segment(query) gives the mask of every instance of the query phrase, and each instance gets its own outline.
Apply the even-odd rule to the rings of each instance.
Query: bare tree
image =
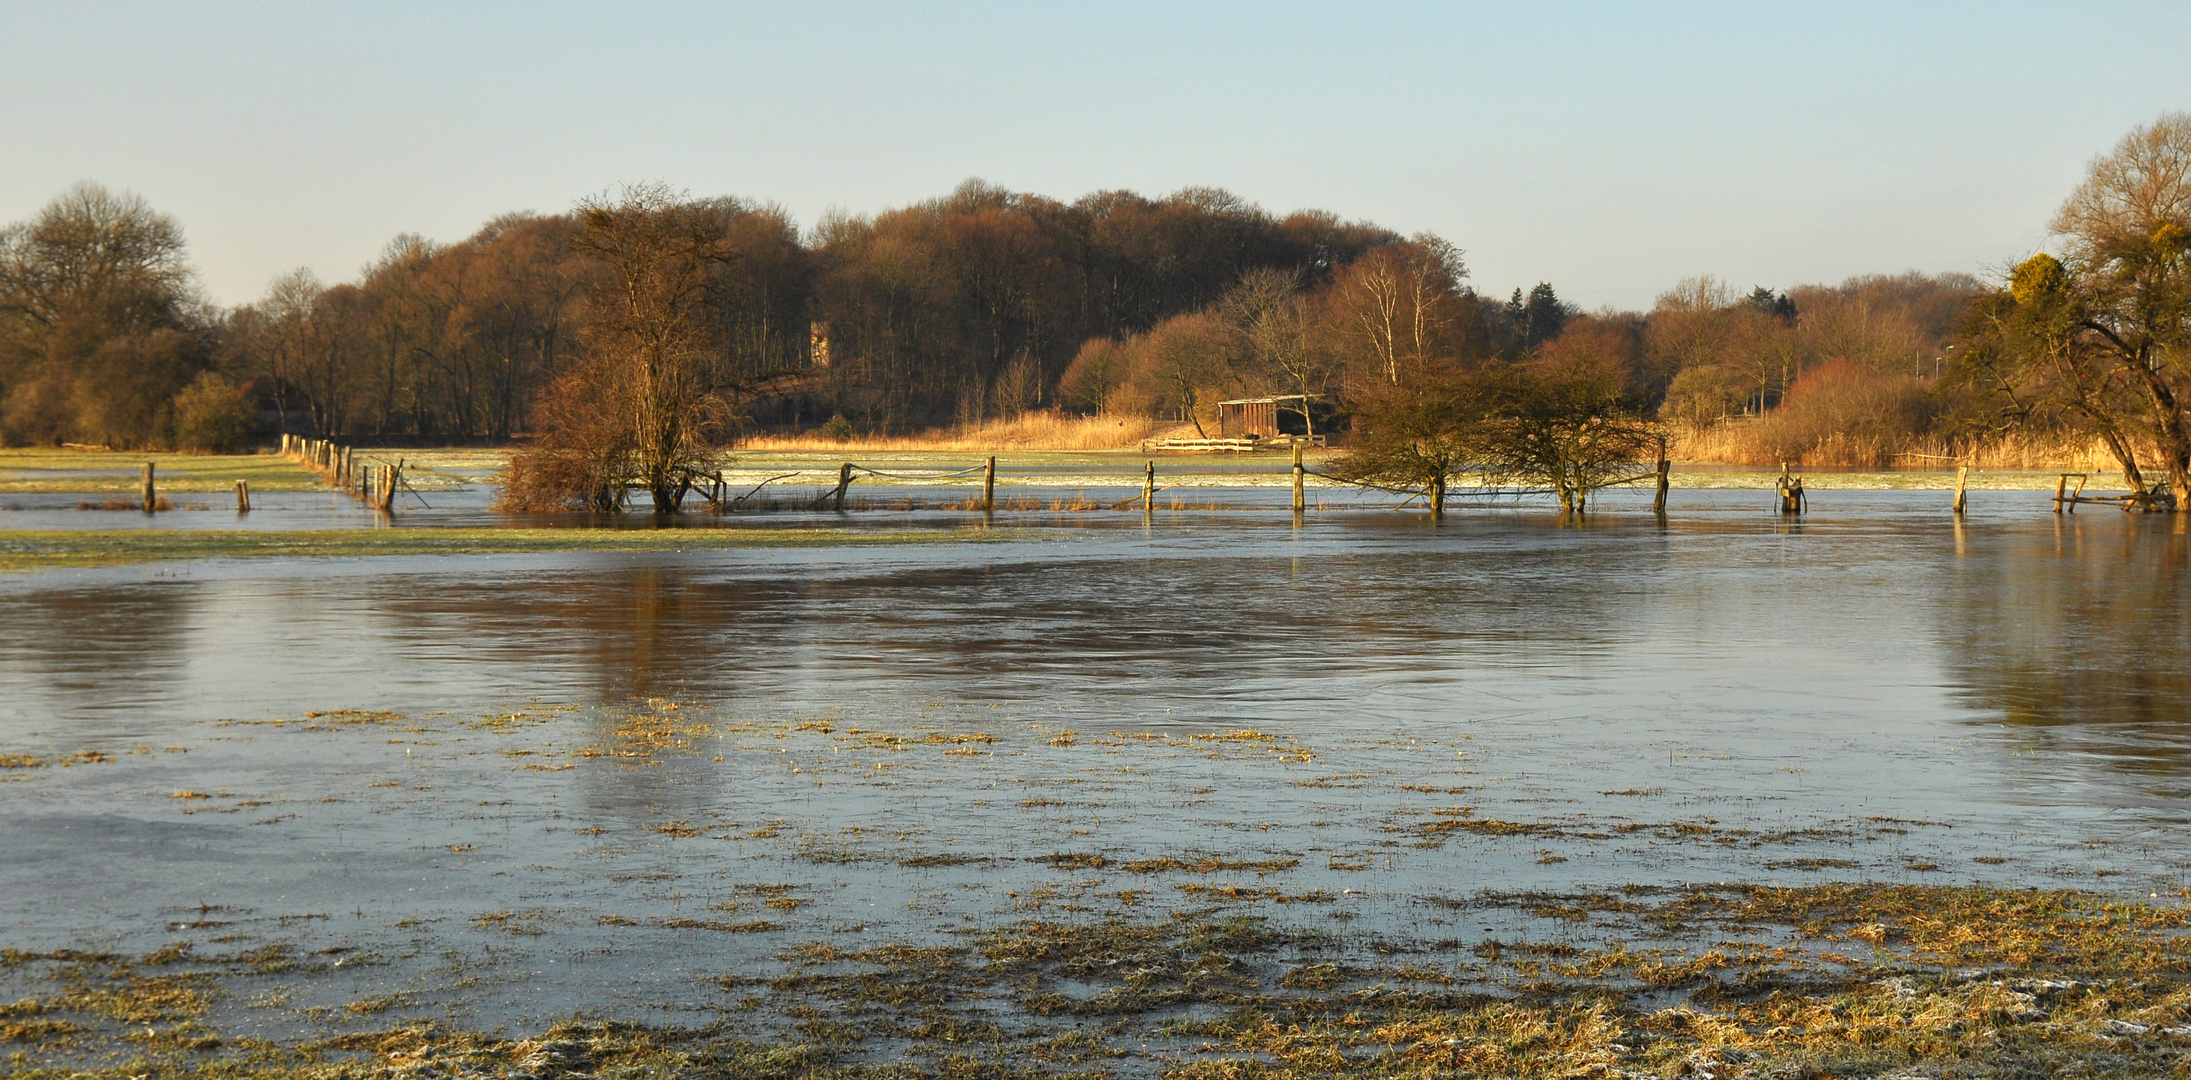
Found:
[[[1298,272],[1273,268],[1249,270],[1218,305],[1220,312],[1240,335],[1251,380],[1259,377],[1266,386],[1274,384],[1300,397],[1299,411],[1307,434],[1315,434],[1311,406],[1331,368],[1330,357],[1317,340],[1315,315],[1301,290],[1302,276]]]
[[[2063,259],[2042,253],[2019,262],[2001,288],[1980,299],[1970,319],[1963,373],[2001,400],[2006,422],[2026,424],[2060,418],[2100,439],[2116,458],[2138,505],[2191,510],[2191,288],[2191,114],[2175,113],[2128,134],[2111,153],[2096,159],[2052,223],[2063,242]],[[2170,493],[2165,499],[2150,496],[2134,450],[2139,439],[2159,449]]]
[[[2082,329],[2094,337],[2093,347],[2113,362],[2142,398],[2144,425],[2161,449],[2176,507],[2191,511],[2191,418],[2186,417],[2191,341],[2191,113],[2173,113],[2126,136],[2113,152],[2094,161],[2083,184],[2068,198],[2052,225],[2065,239],[2069,282],[2077,289]]]
[[[10,438],[49,441],[82,438],[118,445],[162,445],[172,440],[171,399],[210,363],[207,317],[195,293],[180,226],[136,196],[82,182],[45,206],[34,219],[0,229],[0,395],[5,397],[0,426]]]
[[[1458,250],[1439,238],[1425,234],[1410,241],[1374,250],[1352,264],[1339,277],[1333,298],[1333,312],[1358,355],[1358,363],[1371,369],[1386,383],[1397,385],[1408,372],[1427,369],[1448,358],[1449,338],[1457,318],[1454,294],[1465,271]]]
[[[715,429],[727,411],[706,361],[701,311],[713,269],[734,257],[710,208],[683,200],[661,185],[643,185],[579,204],[580,230],[571,242],[600,265],[581,364],[553,385],[543,408],[541,442],[514,462],[506,501],[523,507],[574,502],[597,507],[628,483],[647,489],[657,513],[674,512],[697,475],[711,468],[716,450]]]

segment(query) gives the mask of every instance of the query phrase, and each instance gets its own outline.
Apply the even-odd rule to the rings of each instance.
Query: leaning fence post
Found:
[[[1954,492],[1953,505],[1953,513],[1957,515],[1965,514],[1966,504],[1966,485],[1969,465],[1959,465]]]
[[[985,513],[994,511],[994,492],[996,473],[996,456],[989,456],[986,460],[986,464],[983,487],[982,508]]]
[[[243,479],[237,479],[235,486],[238,513],[248,513],[251,508],[247,481]]]
[[[147,462],[142,466],[141,479],[141,498],[142,510],[147,513],[153,513],[156,508],[155,465],[151,462]]]
[[[1292,510],[1297,514],[1305,511],[1305,491],[1304,487],[1305,473],[1302,445],[1298,442],[1293,445],[1292,484]]]

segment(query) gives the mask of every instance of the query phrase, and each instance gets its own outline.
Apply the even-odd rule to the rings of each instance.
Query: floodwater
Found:
[[[2191,882],[2191,604],[2182,521],[2109,512],[2051,515],[2043,492],[1992,492],[1958,525],[1938,492],[1820,491],[1800,521],[1767,512],[1768,492],[1686,492],[1663,523],[1626,492],[1578,527],[1534,506],[1457,510],[1441,525],[1407,513],[999,513],[997,540],[836,549],[208,562],[12,575],[0,588],[0,947],[149,950],[182,940],[219,952],[278,943],[345,962],[272,1005],[228,998],[223,1030],[277,1034],[415,1014],[481,1025],[538,1023],[579,1010],[675,1022],[726,1006],[718,976],[766,973],[790,944],[921,941],[1014,919],[1140,918],[1214,905],[1391,940],[1467,937],[1509,929],[1441,902],[1474,894],[1724,881],[1807,884],[1839,880],[2069,886],[2142,895]],[[929,510],[851,515],[854,525],[964,524],[977,516]],[[300,494],[296,517],[346,524],[347,505]],[[379,995],[398,1004],[369,1018],[319,1008]],[[458,492],[434,522],[492,517]],[[57,504],[18,518],[99,517]]]

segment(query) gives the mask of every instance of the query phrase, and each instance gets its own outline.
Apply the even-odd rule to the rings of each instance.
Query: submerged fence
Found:
[[[1038,465],[1016,471],[1019,480],[1049,472],[1040,482],[1015,484],[994,455],[967,467],[918,468],[847,461],[836,466],[834,482],[814,483],[816,468],[767,475],[735,497],[711,496],[704,501],[715,512],[760,511],[946,510],[986,512],[1038,510],[1077,511],[1241,510],[1252,511],[1425,510],[1436,516],[1446,508],[1509,507],[1529,500],[1557,498],[1553,488],[1491,483],[1400,487],[1308,466],[1297,450],[1291,465],[1166,465],[1161,458],[1146,459],[1136,472],[1092,477],[1072,495],[1033,495],[1027,488],[1058,489],[1057,465]],[[2083,474],[2063,474],[2053,503],[2055,512],[2074,512],[2080,504],[2104,503],[2127,509],[2167,509],[2174,504],[2164,485],[2142,494],[2085,495]],[[1634,474],[1590,490],[1590,506],[1606,489],[1647,491],[1649,511],[1666,515],[1674,502],[1670,461],[1640,462]],[[1795,518],[1812,513],[1812,491],[1791,467],[1785,466],[1761,492],[1759,508]],[[861,481],[869,478],[902,484],[968,487],[979,477],[979,495],[895,492],[879,485],[867,499],[857,496]],[[1959,520],[1967,512],[1971,479],[1980,471],[1966,464],[1957,467],[1941,507]],[[1281,488],[1291,488],[1285,502],[1242,496],[1246,492]],[[1487,470],[1468,469],[1460,476],[1488,477]],[[1340,500],[1329,498],[1336,491],[1353,497]]]
[[[1449,487],[1444,477],[1421,487],[1397,486],[1310,467],[1296,444],[1290,465],[1233,465],[1160,469],[1158,458],[1147,458],[1138,472],[1098,478],[1071,496],[1035,497],[1026,488],[1061,486],[1024,484],[1000,497],[1000,458],[992,455],[970,466],[925,468],[842,461],[833,484],[814,484],[812,468],[770,474],[733,495],[746,479],[733,480],[725,471],[690,471],[678,500],[680,512],[704,508],[711,513],[878,510],[1018,511],[1051,510],[1056,512],[1194,510],[1311,511],[1422,508],[1437,518],[1449,507],[1511,506],[1524,500],[1557,496],[1551,488],[1484,483]],[[283,435],[279,453],[320,475],[325,482],[385,514],[407,507],[431,508],[404,476],[405,459],[362,458],[355,448],[329,440]],[[2066,472],[2058,477],[2053,500],[2054,513],[2073,513],[2082,504],[2109,504],[2128,510],[2172,509],[2175,501],[2165,485],[2123,495],[2085,494],[2087,474]],[[1669,510],[1670,462],[1663,457],[1654,463],[1639,463],[1634,474],[1595,489],[1644,486],[1654,489],[1650,509],[1661,516]],[[968,486],[978,476],[980,494],[963,497],[905,493],[856,499],[853,488],[862,479],[941,487]],[[1784,465],[1774,484],[1773,508],[1791,517],[1808,513],[1810,502],[1803,478]],[[1971,467],[1966,461],[1957,467],[1949,510],[1959,518],[1966,512]],[[1290,487],[1290,498],[1283,505],[1236,496],[1244,488],[1266,489]],[[150,463],[145,468],[143,505],[156,506]],[[237,481],[237,509],[250,510],[248,487]],[[1323,496],[1338,490],[1358,497],[1337,505]],[[1247,484],[1209,483],[1211,477],[1256,480]],[[1113,489],[1105,498],[1090,498],[1088,487]],[[1188,498],[1187,491],[1209,492],[1203,499]],[[1116,488],[1140,489],[1118,499]],[[1483,470],[1463,470],[1462,475],[1488,476]],[[1236,493],[1230,500],[1216,496],[1222,490]],[[1166,473],[1185,478],[1166,483]],[[1171,492],[1168,506],[1157,497]],[[695,496],[700,506],[683,505]]]
[[[1032,497],[1023,487],[999,497],[1000,459],[993,455],[970,467],[922,469],[880,466],[851,461],[840,463],[834,485],[796,484],[815,470],[781,473],[767,477],[732,498],[719,473],[704,499],[707,510],[724,513],[746,510],[792,511],[911,510],[918,509],[993,512],[1046,509],[1064,511],[1253,510],[1287,509],[1296,514],[1322,510],[1399,509],[1420,505],[1437,515],[1446,507],[1515,502],[1524,498],[1554,496],[1552,489],[1496,485],[1410,489],[1309,468],[1297,445],[1290,464],[1263,468],[1228,464],[1220,468],[1160,470],[1157,458],[1145,459],[1138,477],[1120,476],[1115,483],[1090,483],[1071,496]],[[979,496],[919,499],[909,494],[855,500],[854,487],[863,478],[954,487],[977,476],[981,479]],[[1282,506],[1236,497],[1243,487],[1263,489],[1281,485],[1290,488],[1290,499]],[[1312,491],[1398,496],[1397,500],[1354,501],[1335,506],[1324,498],[1311,498]],[[1086,488],[1139,487],[1126,497],[1090,498]],[[1213,476],[1235,479],[1279,480],[1282,484],[1254,483],[1243,485],[1206,482]],[[1164,482],[1163,471],[1190,478],[1189,482]],[[1208,491],[1211,496],[1197,500],[1186,497],[1188,491]],[[1665,501],[1663,489],[1653,505],[1663,511]],[[1236,493],[1227,501],[1214,496],[1222,490]],[[1157,498],[1168,491],[1173,497],[1168,507]],[[806,487],[812,494],[792,494],[793,487]],[[772,484],[783,494],[769,496]]]

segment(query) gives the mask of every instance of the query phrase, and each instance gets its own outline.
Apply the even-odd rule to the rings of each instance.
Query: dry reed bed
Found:
[[[1971,444],[1953,444],[1931,439],[1908,439],[1883,442],[1854,439],[1843,435],[1829,435],[1803,449],[1792,450],[1777,445],[1769,420],[1731,420],[1703,429],[1677,429],[1668,449],[1670,456],[1681,462],[1773,467],[1786,463],[1794,466],[1876,468],[1903,466],[1950,468],[1965,461],[1980,469],[2088,472],[2104,478],[2119,475],[2119,467],[2103,442],[2085,436],[2012,435]],[[2154,447],[2140,448],[2141,461],[2160,460]]]
[[[795,435],[761,435],[742,440],[738,449],[757,451],[987,451],[1020,450],[1079,451],[1131,449],[1143,440],[1170,433],[1177,425],[1136,416],[1065,417],[1044,413],[1027,413],[1017,418],[968,428],[954,428],[906,436],[859,436],[836,439],[814,431]]]

